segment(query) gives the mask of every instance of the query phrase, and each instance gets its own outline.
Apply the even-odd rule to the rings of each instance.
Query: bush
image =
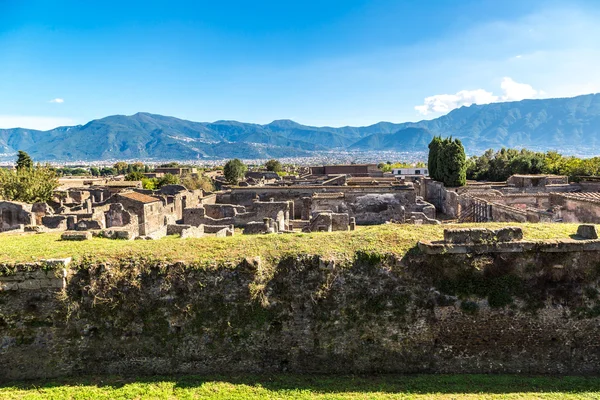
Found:
[[[0,198],[11,201],[17,201],[29,203],[41,202],[45,202],[51,199],[54,191],[59,185],[56,172],[48,166],[39,166],[30,168],[24,167],[20,168],[15,171],[0,170]]]
[[[142,173],[138,171],[134,171],[129,173],[128,173],[125,178],[126,181],[142,181],[145,177],[146,176]]]
[[[167,173],[162,177],[158,179],[157,187],[159,188],[166,185],[179,184],[181,179],[177,176]]]
[[[215,188],[211,179],[204,175],[193,174],[189,174],[184,176],[181,180],[181,184],[185,186],[187,189],[192,190],[202,189],[205,192],[214,192]]]

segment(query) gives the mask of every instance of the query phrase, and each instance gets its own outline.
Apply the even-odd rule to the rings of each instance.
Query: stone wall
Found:
[[[416,195],[412,186],[385,186],[381,187],[365,186],[329,186],[297,185],[293,187],[241,187],[233,188],[230,195],[224,195],[216,201],[220,203],[228,203],[249,206],[258,198],[261,201],[270,201],[271,198],[275,201],[292,201],[298,206],[294,208],[293,214],[290,215],[290,219],[302,219],[303,213],[303,198],[311,197],[316,193],[343,193],[349,202],[353,202],[356,197],[368,194],[395,194],[399,197],[405,197],[407,204],[411,202],[414,203]]]
[[[179,263],[164,264],[139,260],[122,260],[114,265],[87,261],[63,272],[62,267],[38,264],[0,267],[0,366],[0,381],[74,375],[213,374],[289,372],[298,373],[475,373],[600,374],[600,347],[597,340],[600,321],[600,241],[586,240],[541,243],[522,241],[489,247],[489,243],[473,244],[479,251],[468,253],[447,251],[464,245],[441,245],[445,250],[428,254],[415,249],[402,259],[387,255],[356,253],[354,260],[341,262],[309,256],[290,256],[267,265],[257,258],[209,268]]]
[[[600,198],[597,198],[596,193],[583,193],[579,194],[550,194],[550,201],[552,205],[560,207],[559,215],[563,222],[586,223],[600,223]]]
[[[18,229],[24,225],[31,225],[35,224],[35,216],[32,210],[32,205],[23,203],[4,201],[0,201],[0,232]]]

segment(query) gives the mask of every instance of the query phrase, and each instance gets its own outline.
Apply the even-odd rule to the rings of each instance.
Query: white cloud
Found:
[[[503,90],[504,94],[500,97],[500,101],[519,101],[525,99],[536,98],[541,93],[534,89],[531,85],[522,83],[515,82],[512,78],[508,77],[504,77],[501,84],[501,89]]]
[[[545,94],[543,91],[538,91],[528,84],[515,82],[511,77],[504,77],[501,83],[502,95],[496,95],[483,89],[469,90],[464,90],[460,91],[455,94],[441,94],[428,97],[424,99],[424,104],[414,107],[421,115],[438,114],[444,114],[454,109],[464,106],[469,106],[473,104],[487,104],[497,102],[514,101],[518,101],[529,98],[536,98]]]
[[[47,130],[62,126],[69,126],[76,125],[76,121],[70,118],[37,116],[24,116],[4,115],[0,115],[0,129],[18,128],[22,128],[40,130]]]
[[[60,104],[64,103],[64,99],[60,98],[56,98],[49,101],[51,103],[56,103]]]

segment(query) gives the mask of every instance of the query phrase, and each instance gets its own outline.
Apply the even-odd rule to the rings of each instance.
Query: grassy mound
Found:
[[[243,258],[259,256],[266,260],[274,260],[290,254],[309,254],[340,258],[350,258],[358,251],[383,254],[387,253],[404,254],[420,240],[439,240],[443,238],[443,230],[447,228],[465,228],[477,226],[483,226],[495,229],[504,226],[521,226],[524,232],[525,238],[530,240],[567,238],[576,233],[578,224],[513,224],[491,223],[487,224],[427,225],[422,226],[389,224],[377,226],[361,227],[352,232],[314,233],[307,234],[303,233],[275,235],[238,235],[226,238],[215,238],[211,237],[183,240],[177,237],[169,237],[154,241],[137,240],[133,241],[124,241],[99,238],[81,242],[61,241],[60,234],[53,233],[35,234],[0,234],[0,263],[15,263],[36,261],[42,259],[72,257],[77,260],[87,256],[92,257],[96,260],[112,260],[133,257],[144,257],[167,260],[179,260],[192,262],[211,263],[236,262]]]

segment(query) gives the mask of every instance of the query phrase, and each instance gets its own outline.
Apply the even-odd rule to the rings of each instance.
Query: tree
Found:
[[[90,171],[91,175],[95,177],[100,176],[100,169],[97,167],[90,167]]]
[[[128,164],[125,162],[120,161],[120,162],[115,163],[113,167],[116,170],[117,174],[123,174],[127,172]]]
[[[460,140],[451,138],[447,141],[445,141],[443,148],[443,158],[444,162],[442,164],[438,164],[438,169],[442,169],[443,173],[443,181],[445,186],[450,187],[455,187],[464,186],[466,183],[466,173],[467,167],[465,150]]]
[[[434,137],[429,146],[429,155],[428,160],[429,174],[434,179],[443,182],[445,186],[450,187],[464,186],[466,184],[467,164],[466,156],[464,148],[460,140],[450,137],[442,140],[441,137]]]
[[[228,161],[225,165],[223,170],[224,176],[227,181],[232,184],[237,184],[244,176],[247,170],[247,166],[240,161],[240,160],[236,158]]]
[[[18,156],[16,164],[16,167],[18,170],[23,169],[30,169],[34,168],[33,161],[29,155],[24,151],[19,150],[18,152]]]
[[[438,171],[438,159],[440,151],[442,146],[442,142],[441,137],[435,136],[430,143],[428,147],[429,148],[428,163],[429,176],[435,180],[441,180]]]
[[[166,185],[178,184],[181,182],[180,181],[179,177],[168,173],[167,172],[164,176],[158,179],[157,188],[159,188]]]
[[[212,181],[209,177],[205,175],[193,174],[188,174],[183,176],[181,180],[181,184],[190,190],[202,189],[205,192],[213,192],[215,189],[214,185]]]
[[[51,199],[54,191],[59,185],[56,173],[50,166],[38,166],[30,168],[22,167],[14,171],[9,171],[0,169],[0,198],[11,201],[17,201],[29,203],[41,202],[45,202]]]
[[[143,173],[136,171],[128,173],[125,177],[125,181],[142,181],[145,177]]]
[[[283,167],[281,163],[278,160],[272,159],[265,163],[265,167],[268,171],[279,172],[283,171]]]
[[[156,178],[144,178],[140,181],[142,181],[142,187],[145,189],[150,190],[154,190],[157,188],[158,184],[158,179]]]
[[[115,168],[111,167],[103,167],[100,171],[100,175],[103,176],[109,176],[118,174],[117,170]]]

